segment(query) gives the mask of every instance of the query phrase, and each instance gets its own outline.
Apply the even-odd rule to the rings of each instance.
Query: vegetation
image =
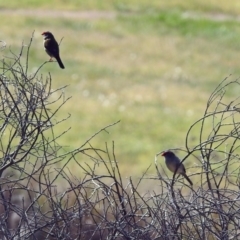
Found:
[[[143,0],[95,1],[16,1],[8,2],[0,0],[1,14],[1,76],[0,80],[1,160],[0,212],[2,217],[0,233],[2,238],[11,239],[107,239],[183,239],[238,239],[238,221],[239,143],[239,100],[239,46],[240,32],[238,14],[240,5],[235,1],[199,1],[150,1]],[[183,180],[165,170],[164,162],[159,153],[168,148],[174,149],[185,162],[187,171],[194,183],[193,188],[185,185]],[[60,54],[66,69],[61,70],[55,62],[48,62],[48,57],[43,49],[41,32],[51,30],[60,44]]]
[[[233,80],[240,72],[238,67],[240,30],[238,21],[234,17],[238,9],[236,2],[202,1],[169,1],[165,2],[153,1],[149,4],[145,1],[68,1],[68,3],[60,1],[22,1],[21,3],[0,1],[2,21],[2,39],[12,51],[18,52],[22,41],[26,44],[34,30],[34,38],[30,53],[29,70],[33,73],[48,57],[42,47],[42,32],[48,30],[52,31],[59,42],[63,36],[60,48],[62,59],[67,68],[62,72],[55,63],[46,64],[40,71],[44,75],[49,72],[55,79],[52,84],[52,88],[57,89],[69,85],[65,93],[65,97],[72,97],[63,107],[59,117],[64,118],[71,114],[69,121],[56,128],[57,133],[70,127],[69,134],[60,140],[66,151],[72,150],[81,144],[95,132],[107,125],[120,120],[119,124],[108,133],[104,132],[97,137],[96,142],[100,148],[107,142],[115,140],[117,158],[122,164],[126,176],[133,175],[137,176],[153,163],[153,157],[156,152],[173,147],[183,147],[187,129],[202,115],[209,95],[218,83],[230,74],[234,74]],[[80,10],[94,10],[103,11],[103,15],[89,11],[82,15]],[[130,161],[135,171],[130,170],[128,166]],[[66,9],[71,11],[64,18]],[[230,95],[239,93],[232,91]],[[13,9],[23,9],[17,11]]]
[[[115,127],[116,122],[101,129],[94,134],[76,149],[63,153],[59,140],[69,133],[65,131],[57,134],[55,129],[64,122],[68,122],[69,118],[59,119],[58,114],[69,100],[63,95],[67,88],[52,89],[53,78],[50,74],[43,76],[40,72],[48,62],[43,63],[34,73],[29,74],[29,52],[31,48],[32,39],[29,45],[22,47],[20,54],[12,53],[2,61],[2,73],[0,77],[0,101],[1,139],[0,143],[1,157],[0,175],[1,179],[0,190],[0,210],[1,216],[0,238],[5,239],[139,239],[149,240],[154,239],[237,239],[239,235],[239,213],[238,186],[240,178],[239,171],[239,97],[233,98],[228,102],[227,92],[232,89],[239,89],[240,84],[239,80],[231,81],[226,79],[220,83],[212,93],[209,98],[202,118],[195,122],[188,131],[185,141],[184,161],[189,158],[195,159],[196,164],[192,168],[195,174],[190,176],[194,181],[194,187],[188,185],[174,173],[169,179],[158,164],[159,152],[155,157],[155,177],[149,177],[149,168],[145,172],[136,183],[132,178],[125,179],[115,153],[115,143],[106,143],[104,148],[96,147],[95,141],[99,134],[106,132]],[[158,185],[157,192],[150,189],[144,192],[142,186]],[[197,145],[192,146],[192,134],[198,132]]]

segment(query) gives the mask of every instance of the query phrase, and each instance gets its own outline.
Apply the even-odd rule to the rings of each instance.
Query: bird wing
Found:
[[[55,57],[55,56],[59,56],[59,48],[58,44],[55,39],[51,39],[49,38],[45,40],[44,46],[47,51],[52,55]]]

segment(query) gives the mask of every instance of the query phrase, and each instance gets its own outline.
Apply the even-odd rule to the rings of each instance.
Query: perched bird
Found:
[[[50,62],[52,59],[53,56],[57,61],[60,67],[60,68],[64,69],[64,66],[60,58],[59,51],[59,46],[52,33],[48,31],[44,32],[42,34],[44,38],[44,42],[43,42],[45,50],[50,57]]]
[[[193,185],[192,181],[189,178],[186,174],[186,171],[184,165],[182,164],[180,159],[171,151],[166,151],[162,153],[162,157],[163,155],[165,158],[165,162],[167,166],[170,171],[175,173],[175,172],[179,174],[184,176],[184,178],[191,184],[189,185]]]

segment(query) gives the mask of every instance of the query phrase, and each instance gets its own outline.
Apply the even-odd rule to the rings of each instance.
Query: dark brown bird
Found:
[[[170,171],[175,173],[175,172],[183,176],[190,184],[191,185],[193,185],[192,181],[189,178],[186,174],[186,171],[184,166],[181,162],[181,161],[173,152],[169,151],[166,151],[162,153],[162,157],[163,155],[165,158],[165,162],[167,166]]]
[[[57,61],[60,67],[60,68],[64,69],[65,68],[60,58],[59,51],[59,46],[52,33],[48,31],[44,32],[42,34],[44,38],[44,42],[43,42],[45,50],[50,57],[50,62],[52,59],[53,56]]]

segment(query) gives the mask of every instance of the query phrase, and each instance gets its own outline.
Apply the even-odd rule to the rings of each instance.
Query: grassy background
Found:
[[[92,141],[95,147],[104,147],[105,142],[115,141],[115,153],[125,176],[133,175],[138,176],[153,162],[156,153],[168,148],[183,147],[187,130],[198,119],[202,116],[208,97],[218,83],[230,74],[233,74],[233,79],[239,77],[240,27],[238,16],[240,12],[240,2],[236,1],[199,0],[195,1],[188,0],[184,1],[173,0],[169,1],[124,0],[114,1],[59,1],[39,1],[35,0],[9,1],[0,0],[1,18],[2,25],[0,35],[0,39],[4,40],[16,53],[20,49],[22,42],[28,43],[33,31],[35,31],[30,57],[30,68],[32,72],[48,58],[42,46],[42,32],[47,30],[52,31],[58,41],[64,36],[61,46],[61,56],[66,69],[62,71],[56,63],[48,63],[40,72],[46,76],[50,71],[53,79],[53,88],[57,89],[64,85],[69,85],[65,93],[67,97],[73,96],[64,106],[58,115],[60,119],[66,117],[70,112],[71,118],[56,128],[56,134],[71,126],[71,130],[58,141],[69,149],[73,149],[79,146],[88,138],[101,128],[116,121],[121,120],[119,124],[109,130],[109,133],[102,133]],[[192,145],[197,142],[198,134],[196,130],[192,137]],[[239,93],[232,91],[231,95]]]

